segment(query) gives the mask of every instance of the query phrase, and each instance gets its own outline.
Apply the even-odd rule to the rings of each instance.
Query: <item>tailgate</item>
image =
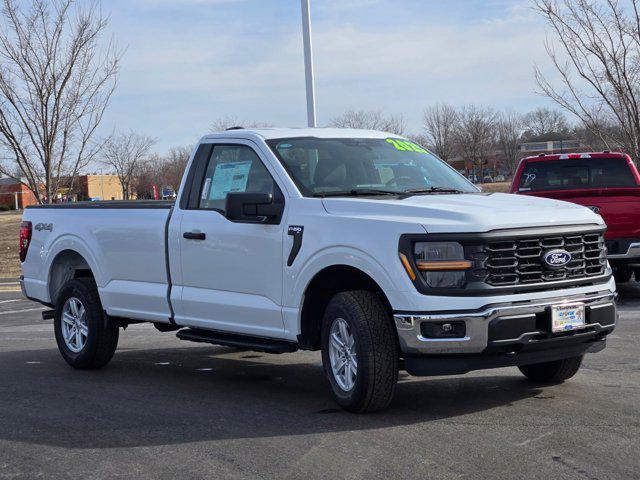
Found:
[[[606,239],[621,238],[640,238],[640,188],[612,188],[608,189],[588,189],[584,190],[533,192],[527,194],[566,201],[589,207],[597,207],[607,226],[607,231],[605,235]]]

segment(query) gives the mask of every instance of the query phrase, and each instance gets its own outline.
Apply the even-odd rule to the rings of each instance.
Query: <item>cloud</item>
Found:
[[[131,0],[131,3],[143,7],[153,7],[157,8],[168,7],[178,7],[201,6],[213,6],[236,3],[247,2],[247,0]]]
[[[389,2],[378,0],[358,0],[359,9],[351,2],[329,0],[312,4],[317,96],[319,120],[323,124],[349,107],[384,110],[406,116],[412,129],[419,129],[422,109],[430,103],[446,101],[459,105],[472,102],[527,109],[543,101],[534,94],[533,63],[545,65],[544,28],[524,1],[468,2],[429,2],[430,8],[418,0],[396,0],[391,11]],[[160,139],[159,146],[190,141],[205,130],[216,117],[231,116],[283,125],[300,126],[305,123],[304,79],[299,2],[234,0],[136,0],[113,9],[112,22],[118,41],[129,46],[122,67],[120,83],[107,119],[112,128],[146,129]]]

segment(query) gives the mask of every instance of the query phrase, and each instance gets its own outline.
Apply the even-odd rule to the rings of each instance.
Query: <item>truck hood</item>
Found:
[[[419,223],[430,233],[471,232],[483,232],[500,229],[564,225],[604,224],[602,218],[587,208],[571,203],[555,200],[519,195],[497,193],[447,194],[418,195],[403,199],[381,197],[369,198],[323,198],[324,207],[329,214],[386,221]]]

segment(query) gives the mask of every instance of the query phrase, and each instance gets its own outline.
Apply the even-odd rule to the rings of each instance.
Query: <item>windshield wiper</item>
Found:
[[[437,187],[433,186],[428,188],[419,188],[409,189],[402,192],[402,194],[408,196],[421,194],[442,193],[452,193],[457,194],[466,193],[461,190],[452,188]]]
[[[319,192],[312,195],[314,197],[318,197],[322,198],[326,197],[347,196],[392,196],[390,195],[396,196],[404,194],[404,192],[398,191],[387,190],[379,189],[370,189],[354,189],[342,191],[337,191]]]

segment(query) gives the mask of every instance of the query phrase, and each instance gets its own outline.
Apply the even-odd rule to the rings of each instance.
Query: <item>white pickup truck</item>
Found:
[[[110,362],[117,345],[119,328],[135,322],[152,322],[160,331],[176,331],[179,339],[278,353],[318,349],[336,402],[350,411],[363,412],[387,408],[393,397],[400,368],[417,376],[458,374],[485,368],[517,366],[524,375],[537,382],[560,382],[576,374],[585,353],[600,351],[616,323],[615,284],[605,256],[603,219],[585,207],[553,200],[497,193],[484,193],[424,148],[388,132],[332,129],[236,129],[203,137],[193,152],[175,204],[161,201],[95,202],[34,206],[25,211],[20,236],[23,294],[52,308],[42,315],[54,319],[55,336],[62,356],[74,368],[99,368]]]

